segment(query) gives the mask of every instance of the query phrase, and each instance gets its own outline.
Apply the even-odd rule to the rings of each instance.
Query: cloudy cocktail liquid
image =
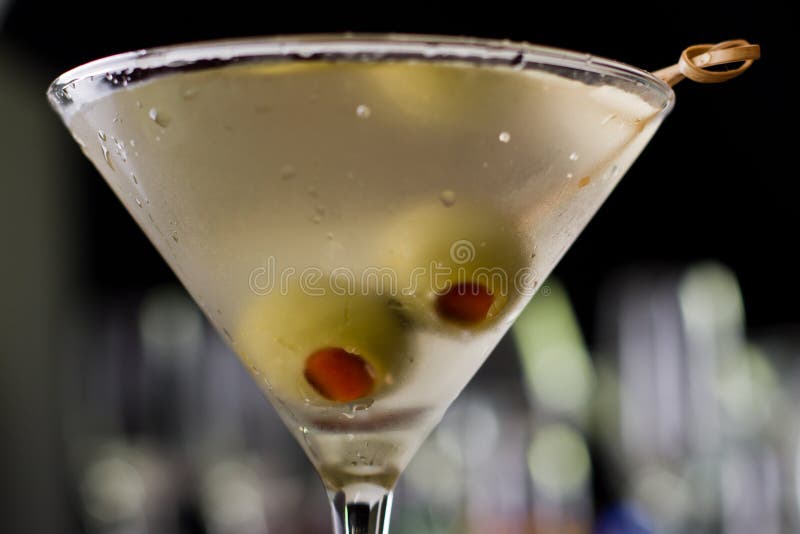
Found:
[[[655,130],[662,115],[641,97],[608,85],[591,85],[549,72],[451,62],[305,60],[249,63],[157,75],[99,95],[63,112],[71,132],[132,214],[260,384],[332,489],[363,480],[390,488],[419,445],[509,327],[518,312],[604,200]]]

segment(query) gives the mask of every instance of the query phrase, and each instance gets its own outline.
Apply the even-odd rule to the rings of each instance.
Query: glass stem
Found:
[[[350,485],[338,490],[329,490],[328,494],[331,505],[334,534],[388,534],[392,500],[392,491],[377,485],[366,483],[359,483]]]

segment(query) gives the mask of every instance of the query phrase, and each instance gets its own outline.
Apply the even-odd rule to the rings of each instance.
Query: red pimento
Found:
[[[314,352],[306,359],[304,375],[306,379],[318,393],[329,400],[340,402],[347,402],[367,396],[372,390],[374,386],[374,374],[370,365],[360,356],[337,347],[325,347]]]
[[[438,296],[436,303],[436,309],[439,315],[445,319],[464,325],[473,325],[485,319],[494,301],[493,295],[482,285],[469,282],[460,282],[452,287],[445,293]]]

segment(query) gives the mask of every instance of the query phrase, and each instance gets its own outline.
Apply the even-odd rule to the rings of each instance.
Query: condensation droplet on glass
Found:
[[[567,179],[572,179],[574,177],[573,173],[567,173],[566,176]]]
[[[178,237],[177,232],[173,232],[170,234],[170,238],[176,243],[180,242]]]
[[[131,139],[130,141],[129,139],[129,143],[131,147],[135,147],[136,145],[135,140]]]
[[[84,150],[86,149],[86,145],[84,141],[79,137],[75,135],[73,135],[73,138],[80,147],[80,148]]]
[[[367,106],[363,104],[359,104],[356,109],[356,113],[357,117],[364,119],[366,119],[370,117],[371,113],[371,109]]]
[[[499,141],[503,143],[507,143],[510,142],[511,137],[510,133],[506,131],[501,131],[498,137]]]
[[[370,408],[374,403],[374,399],[369,398],[364,400],[357,403],[352,406],[352,410],[355,414],[355,412],[364,411]]]
[[[326,235],[326,237],[329,241],[333,241],[334,239],[334,234],[332,232],[328,232]]]
[[[616,117],[616,116],[617,115],[612,113],[604,118],[601,123],[603,126],[607,124]]]
[[[515,70],[520,70],[524,69],[525,65],[525,57],[523,52],[519,52],[511,62],[512,68]]]
[[[447,189],[441,192],[439,197],[442,204],[446,207],[450,207],[454,205],[456,200],[456,194],[453,190]]]
[[[164,113],[159,111],[155,108],[151,108],[148,112],[148,115],[150,119],[163,128],[167,127],[170,121],[168,117]]]
[[[140,100],[136,100],[135,104],[138,109],[142,109],[143,106],[141,101]]]
[[[182,94],[182,98],[185,100],[190,100],[196,97],[199,93],[199,89],[195,87],[185,89]]]
[[[614,179],[617,175],[619,171],[618,165],[614,165],[603,175],[602,180]]]
[[[296,176],[297,172],[296,168],[294,166],[287,164],[282,167],[280,171],[281,178],[284,180],[289,180]]]
[[[139,208],[141,208],[143,205],[141,200],[137,197],[136,196],[135,201],[136,203]]]
[[[122,122],[122,120],[121,118],[117,113],[112,120],[113,123],[118,124]]]
[[[104,146],[101,145],[103,155],[106,162],[109,167],[112,171],[116,170],[113,164],[112,158],[110,153],[108,149]]]
[[[223,333],[230,342],[233,343],[234,341],[234,339],[226,328],[223,328]]]
[[[320,214],[318,215],[324,216],[326,211],[324,206],[320,205],[317,205],[315,208],[315,213]]]
[[[99,129],[97,132],[98,137],[101,141],[105,142],[107,139],[107,137],[105,133],[102,129]]]
[[[310,219],[312,223],[316,224],[320,224],[323,220],[323,216],[319,213],[315,213]]]
[[[578,153],[574,152],[572,152],[569,156],[569,160],[572,161],[576,161],[580,158],[579,157]]]

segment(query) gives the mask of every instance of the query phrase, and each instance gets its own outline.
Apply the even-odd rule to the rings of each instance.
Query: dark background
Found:
[[[61,72],[92,59],[124,51],[181,42],[242,36],[343,31],[429,33],[512,39],[589,52],[653,70],[676,63],[683,47],[741,37],[762,45],[763,59],[742,77],[716,87],[685,81],[677,87],[677,105],[653,140],[554,272],[567,288],[591,345],[598,322],[597,304],[604,286],[615,274],[636,266],[659,271],[712,259],[730,267],[741,283],[749,332],[757,336],[776,330],[795,332],[800,321],[797,250],[798,236],[797,106],[789,75],[795,68],[794,18],[776,2],[641,2],[636,4],[555,2],[381,2],[359,3],[305,1],[255,2],[82,1],[0,0],[0,282],[0,472],[0,532],[49,532],[65,508],[66,481],[52,363],[70,351],[70,318],[76,302],[113,302],[122,309],[151,287],[177,280],[46,105],[46,85]],[[25,507],[53,512],[32,514]],[[500,351],[511,353],[508,342]]]
[[[729,266],[741,279],[750,327],[759,328],[800,320],[797,306],[798,178],[796,167],[796,106],[789,78],[796,49],[789,41],[794,29],[787,10],[765,2],[676,3],[666,2],[632,4],[553,2],[495,2],[491,3],[395,2],[348,3],[344,2],[154,2],[150,0],[116,3],[87,0],[80,2],[51,2],[28,0],[12,3],[5,19],[4,36],[51,78],[78,64],[112,53],[185,41],[268,34],[353,31],[436,33],[512,39],[584,51],[654,70],[676,62],[684,46],[741,37],[762,44],[763,59],[743,77],[719,86],[698,86],[687,80],[678,87],[676,108],[641,157],[555,271],[570,290],[585,328],[591,332],[593,307],[600,282],[626,265],[646,263],[682,264],[711,257]],[[65,189],[82,207],[78,232],[84,248],[77,256],[86,261],[78,270],[81,282],[97,293],[134,291],[174,277],[93,169],[74,146],[69,164],[80,167],[81,179]]]

